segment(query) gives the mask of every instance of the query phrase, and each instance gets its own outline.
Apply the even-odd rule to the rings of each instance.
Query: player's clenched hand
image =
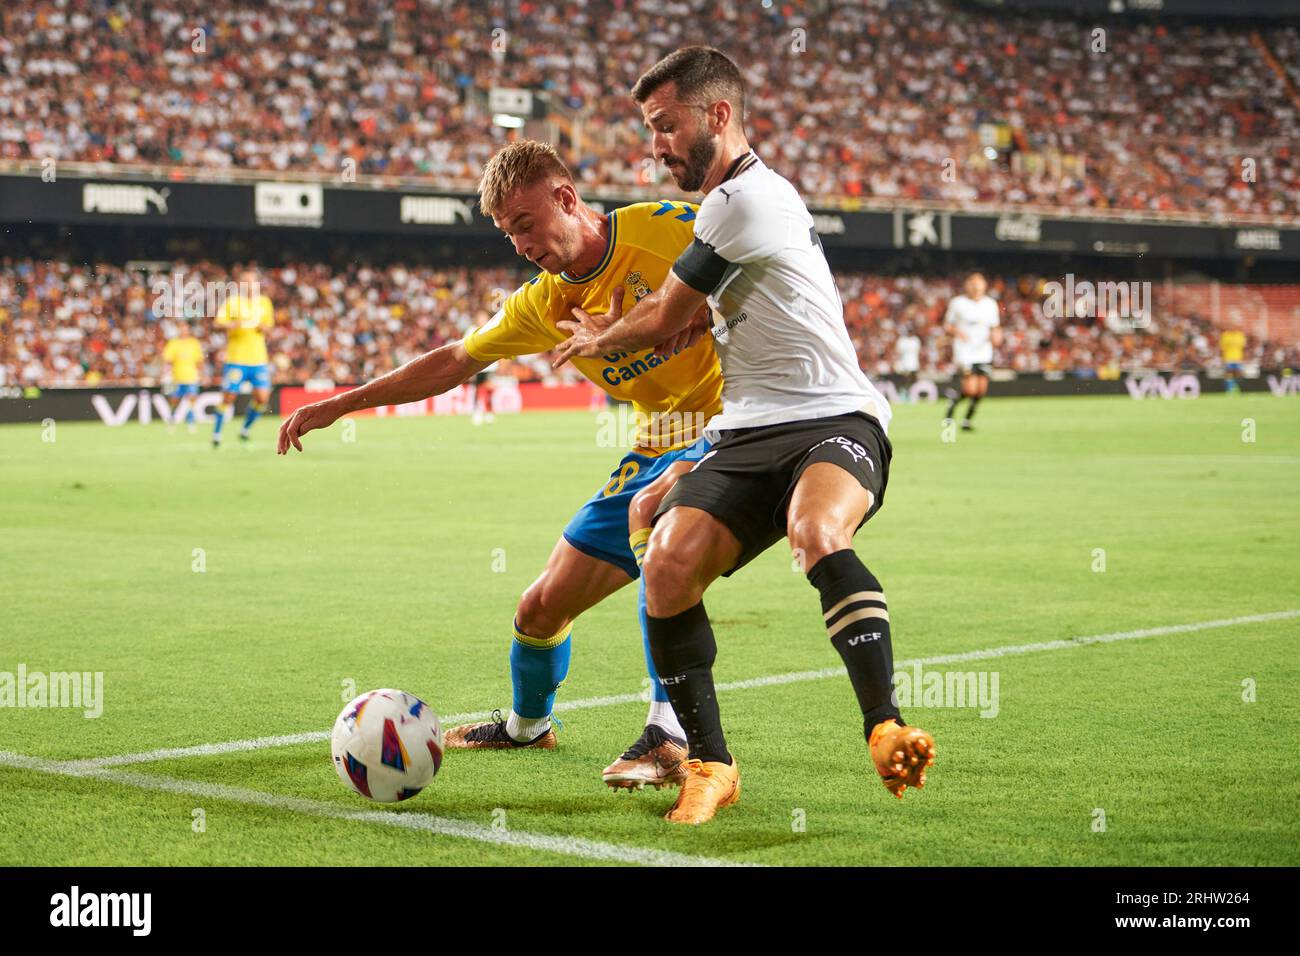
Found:
[[[327,400],[301,407],[282,423],[278,437],[277,454],[285,455],[291,445],[299,451],[303,450],[300,440],[301,436],[312,430],[328,427],[337,419],[338,415],[331,403]]]
[[[621,318],[624,290],[621,286],[613,292],[609,309],[604,315],[594,315],[576,306],[571,309],[574,319],[557,321],[557,327],[571,336],[556,348],[553,368],[558,368],[573,358],[598,356],[601,352],[598,340],[601,334]]]
[[[669,357],[694,345],[712,326],[712,312],[706,303],[697,312],[687,327],[664,342],[655,347],[655,352],[662,357]]]

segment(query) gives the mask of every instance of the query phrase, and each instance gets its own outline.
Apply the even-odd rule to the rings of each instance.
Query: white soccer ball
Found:
[[[397,802],[413,796],[430,783],[440,768],[443,751],[443,734],[437,714],[418,697],[400,690],[380,689],[362,694],[347,704],[336,719],[332,735],[332,756],[336,771],[346,786],[365,797],[381,803]]]

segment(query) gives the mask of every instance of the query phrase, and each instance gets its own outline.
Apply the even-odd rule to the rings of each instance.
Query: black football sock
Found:
[[[975,396],[970,398],[965,420],[968,422],[973,419],[977,405],[980,400],[980,396]]]
[[[945,419],[952,419],[956,407],[964,396],[955,393],[950,399],[945,415]]]
[[[871,730],[881,721],[891,718],[903,725],[893,694],[893,663],[887,607],[879,582],[850,548],[827,555],[819,560],[808,573],[809,582],[819,591],[827,629],[832,643],[844,662],[864,717],[864,734],[869,739]]]
[[[646,620],[652,656],[659,679],[686,734],[690,758],[732,764],[725,742],[712,674],[717,647],[704,605],[700,602],[677,615],[660,618],[648,614]]]

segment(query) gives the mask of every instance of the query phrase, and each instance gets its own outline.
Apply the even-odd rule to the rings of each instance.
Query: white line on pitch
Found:
[[[146,752],[64,762],[67,767],[84,770],[197,756],[214,755],[316,742],[329,739],[330,731],[317,731],[211,744],[174,748],[166,748]]]
[[[401,812],[367,809],[348,810],[334,803],[304,798],[283,796],[237,787],[126,771],[88,768],[77,762],[50,761],[0,750],[0,766],[66,776],[98,780],[134,788],[180,794],[200,799],[224,801],[288,811],[320,817],[397,827],[450,837],[534,851],[543,851],[601,861],[652,866],[741,866],[750,864],[655,849],[627,846],[567,836],[557,836],[517,830],[496,830],[489,826],[417,812]]]
[[[895,668],[902,669],[919,664],[923,666],[995,658],[1167,635],[1201,631],[1247,624],[1290,619],[1300,617],[1300,609],[1208,621],[1017,645],[1013,645],[914,659],[896,661]],[[330,731],[317,731],[110,756],[67,762],[78,769],[92,769],[198,756],[217,755],[323,741],[330,737]],[[754,678],[717,684],[717,691],[735,691],[810,681],[844,675],[843,666]],[[558,703],[554,710],[558,713],[646,701],[640,694],[620,694]],[[443,721],[446,726],[491,718],[492,711],[448,715]]]

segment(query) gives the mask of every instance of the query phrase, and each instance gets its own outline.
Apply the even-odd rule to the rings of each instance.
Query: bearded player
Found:
[[[679,824],[700,825],[740,797],[740,772],[725,739],[712,672],[718,650],[702,596],[713,580],[736,571],[780,539],[787,538],[819,596],[828,638],[843,660],[860,707],[868,753],[887,789],[900,798],[907,787],[921,787],[935,751],[930,733],[904,724],[895,700],[889,615],[882,586],[853,550],[851,537],[881,506],[893,453],[886,433],[891,410],[882,395],[863,374],[844,322],[843,307],[811,216],[796,189],[751,151],[743,128],[744,80],[736,64],[716,49],[696,46],[680,49],[646,71],[632,91],[652,135],[653,150],[683,190],[703,192],[693,243],[675,262],[658,295],[619,315],[617,306],[598,318],[579,308],[562,327],[573,336],[556,350],[556,365],[618,349],[635,349],[680,333],[707,302],[715,319],[712,330],[724,375],[723,412],[709,423],[706,434],[715,444],[697,466],[680,478],[658,506],[645,560],[647,625],[654,662],[689,740],[688,776],[666,819]]]
[[[695,206],[680,202],[639,203],[601,215],[582,202],[571,175],[551,146],[526,140],[502,148],[486,165],[480,184],[480,205],[523,257],[544,270],[513,293],[491,320],[468,333],[463,340],[442,346],[355,390],[299,409],[281,427],[278,452],[301,448],[300,437],[358,409],[422,400],[464,383],[498,360],[548,351],[568,337],[555,323],[569,318],[572,306],[599,312],[651,296],[692,238]],[[704,425],[721,407],[722,380],[711,342],[695,343],[706,327],[702,321],[653,348],[614,352],[574,363],[581,373],[616,399],[631,402],[641,425],[634,447],[565,528],[540,576],[523,594],[516,610],[510,652],[514,704],[508,717],[452,728],[446,734],[447,748],[554,748],[552,713],[556,692],[568,673],[574,621],[589,608],[640,577],[639,565],[649,530],[629,538],[629,504],[640,492],[641,512],[652,511],[675,474],[688,468],[708,449],[701,437]],[[685,737],[646,648],[653,697],[643,735],[602,773],[606,784],[618,788],[675,785],[684,780]],[[639,603],[644,632],[644,592]]]

